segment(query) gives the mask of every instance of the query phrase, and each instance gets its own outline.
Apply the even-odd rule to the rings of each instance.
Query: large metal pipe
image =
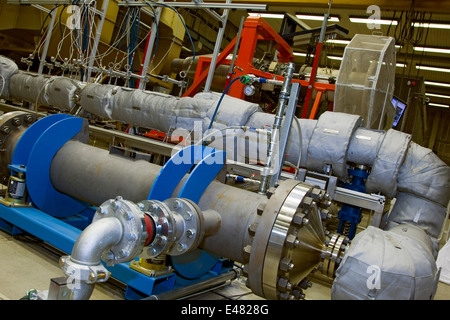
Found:
[[[75,141],[68,141],[57,153],[53,159],[50,171],[50,176],[52,183],[57,190],[72,197],[97,206],[110,199],[120,196],[135,203],[147,199],[152,186],[162,167],[143,160],[134,161],[130,159],[111,154],[107,151]],[[217,211],[221,216],[221,227],[219,231],[202,242],[200,247],[212,253],[216,253],[236,261],[243,262],[243,254],[242,249],[248,241],[248,235],[247,228],[257,211],[258,206],[268,200],[266,196],[233,187],[213,180],[201,197],[198,203],[200,209]],[[185,179],[183,179],[174,190],[172,197],[177,197]]]
[[[148,195],[155,180],[162,166],[155,165],[143,160],[132,161],[131,159],[111,154],[106,150],[93,147],[77,141],[69,141],[58,151],[53,160],[50,171],[50,177],[53,184],[57,190],[61,192],[94,205],[99,205],[107,200],[115,198],[117,196],[121,196],[125,199],[135,202],[147,199]]]

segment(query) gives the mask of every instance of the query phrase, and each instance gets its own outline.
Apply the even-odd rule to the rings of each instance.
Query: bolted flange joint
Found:
[[[121,196],[108,200],[99,206],[93,218],[93,223],[106,218],[116,218],[122,226],[122,236],[119,242],[112,246],[102,254],[102,259],[109,266],[130,261],[137,257],[141,253],[148,236],[145,220],[145,215],[136,204],[130,201],[125,200]]]
[[[191,251],[198,247],[204,236],[211,232],[209,229],[216,229],[218,224],[220,224],[220,216],[215,211],[209,210],[202,212],[198,206],[193,202],[187,199],[177,198],[171,198],[162,202],[154,200],[145,200],[138,203],[139,208],[148,216],[151,218],[155,226],[155,232],[153,240],[147,243],[143,251],[142,258],[152,258],[162,254],[177,256]]]

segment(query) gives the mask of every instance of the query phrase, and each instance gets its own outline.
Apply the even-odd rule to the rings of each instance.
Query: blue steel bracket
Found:
[[[62,114],[56,114],[41,119],[28,128],[17,143],[12,159],[12,165],[18,166],[25,165],[27,174],[27,187],[28,193],[34,205],[42,211],[55,217],[67,217],[76,215],[88,209],[88,205],[59,192],[53,186],[50,179],[50,167],[54,156],[64,144],[76,136],[82,131],[84,119]]]
[[[175,188],[186,175],[191,171],[187,177],[178,195],[179,198],[185,198],[197,203],[201,196],[223,167],[226,153],[223,151],[200,145],[193,145],[182,149],[169,159],[160,172],[153,185],[147,200],[156,200],[163,201],[171,197]],[[220,264],[220,257],[207,253],[199,249],[197,249],[189,253],[178,256],[171,256],[172,264],[179,274],[188,279],[197,279],[209,273],[216,265]]]
[[[22,230],[31,234],[37,237],[68,254],[71,253],[74,245],[82,231],[80,229],[68,224],[64,220],[53,217],[33,207],[24,207],[18,208],[5,206],[0,204],[0,228],[4,222],[9,226],[17,226]],[[130,268],[128,263],[123,263],[111,267],[107,267],[112,273],[112,277],[143,293],[147,295],[151,295],[155,292],[160,293],[169,285],[173,286],[175,280],[163,277],[155,279],[147,276]]]

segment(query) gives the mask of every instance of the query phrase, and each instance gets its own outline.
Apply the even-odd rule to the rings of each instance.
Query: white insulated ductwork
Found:
[[[331,169],[332,174],[345,181],[347,177],[347,163],[364,164],[372,169],[365,185],[369,193],[379,193],[396,200],[393,210],[383,218],[381,229],[371,228],[361,232],[351,245],[347,258],[339,267],[333,291],[334,298],[374,298],[407,299],[426,298],[430,296],[430,282],[435,281],[436,269],[435,262],[438,246],[437,240],[445,218],[446,208],[450,198],[450,168],[430,150],[411,141],[411,135],[391,129],[386,132],[363,128],[363,119],[359,116],[334,112],[326,112],[317,120],[299,119],[293,123],[286,150],[286,160],[307,169],[323,173]],[[178,98],[164,94],[99,84],[79,84],[75,82],[18,72],[14,73],[14,66],[4,66],[6,59],[0,63],[5,88],[12,98],[68,110],[72,102],[81,106],[85,111],[107,119],[112,119],[138,126],[167,132],[174,129],[190,132],[195,128],[205,133],[221,94],[204,92],[192,98]],[[351,257],[356,251],[358,258],[356,264],[362,267],[367,280],[366,266],[374,265],[373,259],[384,259],[388,255],[391,262],[384,273],[383,265],[377,264],[383,274],[390,274],[391,266],[416,269],[423,264],[415,259],[405,258],[408,254],[422,256],[429,265],[425,266],[425,290],[417,281],[415,291],[396,291],[395,295],[390,294],[389,288],[367,292],[366,284],[362,282],[353,284],[351,290],[359,292],[352,295],[345,293],[350,280],[347,262],[354,261]],[[275,115],[261,112],[258,105],[230,97],[225,95],[215,120],[214,129],[224,129],[231,126],[245,126],[259,129],[271,127]],[[257,134],[234,129],[233,139],[226,139],[227,157],[235,157],[235,144],[247,139],[249,145],[256,144],[256,148],[265,151],[264,146],[259,145]],[[68,87],[75,86],[74,90],[52,90],[52,84],[65,83]],[[215,141],[209,146],[219,148],[223,147],[222,141]],[[399,244],[391,250],[385,243],[392,244],[392,238]],[[423,244],[423,233],[428,240],[426,245],[415,246],[416,241]],[[50,97],[56,94],[67,95],[64,99]],[[403,228],[416,231],[404,234]],[[400,254],[394,254],[396,250],[405,250]],[[373,247],[377,248],[378,255],[374,255]],[[404,276],[398,273],[398,280]],[[411,273],[407,277],[417,277]]]

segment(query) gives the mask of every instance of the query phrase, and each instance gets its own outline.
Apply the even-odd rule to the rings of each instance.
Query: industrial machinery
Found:
[[[22,71],[11,59],[0,56],[1,98],[8,102],[0,105],[5,113],[0,117],[1,181],[7,188],[0,205],[1,226],[12,233],[22,229],[66,253],[59,260],[64,278],[52,279],[47,299],[89,299],[96,284],[114,278],[126,284],[126,299],[174,299],[244,275],[252,292],[264,298],[274,300],[304,299],[312,277],[321,277],[332,283],[332,299],[432,299],[440,273],[435,264],[439,237],[450,198],[450,169],[431,151],[411,141],[411,135],[391,129],[384,131],[367,128],[361,115],[327,111],[319,116],[300,119],[295,116],[302,81],[293,78],[295,67],[289,47],[258,18],[247,20],[245,34],[252,32],[255,44],[259,33],[277,43],[283,65],[276,78],[252,67],[253,52],[239,56],[236,63],[247,63],[221,93],[206,91],[196,93],[200,82],[214,72],[199,73],[194,86],[178,97],[145,89],[147,75],[125,74],[88,66],[84,78]],[[251,93],[252,85],[269,85],[277,88],[278,96],[274,113],[267,113],[257,104],[242,100],[243,87]],[[154,129],[173,138],[171,144],[93,125],[95,119],[124,123],[137,128]],[[90,72],[130,80],[140,80],[139,86],[122,86],[115,83],[102,83],[86,76]],[[100,136],[125,141],[128,147],[119,148],[115,143],[103,149],[90,143]],[[198,59],[198,63],[221,64],[237,43],[232,43],[225,54],[206,59]],[[355,232],[363,210],[371,212],[370,225],[360,232]],[[57,112],[52,114],[39,113],[38,106]],[[14,102],[27,102],[30,109],[14,106]],[[227,11],[220,17],[215,17],[226,23]],[[324,84],[324,90],[335,89],[329,84]],[[242,187],[242,180],[252,187]]]
[[[409,135],[393,130],[385,132],[363,128],[361,116],[327,112],[317,120],[298,119],[289,126],[276,127],[276,115],[262,113],[250,105],[251,114],[246,123],[228,123],[239,127],[240,131],[267,138],[266,127],[275,124],[270,133],[277,134],[292,162],[299,163],[295,176],[280,169],[259,167],[259,173],[273,183],[255,193],[218,181],[221,171],[242,175],[258,168],[229,155],[237,146],[208,141],[208,136],[195,143],[179,148],[172,146],[172,157],[162,166],[145,161],[122,157],[87,144],[90,129],[85,119],[61,113],[38,119],[33,112],[19,111],[7,113],[2,117],[3,181],[9,188],[0,211],[2,220],[37,236],[68,253],[61,261],[63,272],[73,284],[71,296],[76,299],[88,299],[95,283],[114,277],[127,283],[128,298],[156,296],[225,274],[233,276],[233,263],[240,263],[252,292],[269,299],[291,299],[304,297],[307,278],[314,270],[334,280],[333,298],[364,297],[390,297],[391,281],[384,283],[384,272],[393,277],[397,274],[383,265],[387,254],[391,262],[399,256],[388,250],[367,250],[364,235],[374,241],[382,241],[416,257],[425,256],[429,264],[416,269],[425,279],[395,298],[431,298],[435,289],[437,271],[435,267],[436,242],[445,214],[445,205],[448,201],[449,169],[430,151],[410,141]],[[334,203],[343,203],[375,210],[372,226],[358,234],[350,245],[348,237],[327,229],[327,221],[333,217]],[[344,181],[348,178],[348,163],[357,163],[372,168],[364,184],[368,194],[338,186],[337,179]],[[26,93],[14,89],[15,78],[30,78],[37,80],[46,77],[19,72],[10,61],[3,59],[5,86],[10,95]],[[355,283],[355,270],[364,269],[358,276],[368,278],[367,267],[379,266],[382,281],[380,287],[368,287],[365,282]],[[286,110],[283,120],[289,119],[298,94],[298,86],[283,84],[285,98],[279,102]],[[127,107],[117,97],[105,105],[101,90],[96,100],[113,114]],[[144,99],[164,98],[169,112],[171,97],[133,89],[126,94],[145,95]],[[385,197],[397,199],[392,211],[385,216]],[[45,96],[54,98],[67,90],[52,90],[49,84]],[[223,99],[223,111],[228,111],[235,98]],[[213,119],[220,125],[227,113],[219,113]],[[405,281],[412,281],[417,274],[398,276]],[[255,145],[266,151],[274,140],[268,140],[266,145]],[[251,149],[254,142],[249,135],[249,143],[243,150]],[[201,93],[199,98],[188,98],[196,103],[203,103]],[[86,84],[80,94],[83,100],[84,93],[92,84]],[[65,79],[57,77],[51,83],[61,84]],[[422,253],[409,252],[411,246]],[[408,262],[418,266],[412,257]],[[291,128],[289,135],[282,129]],[[4,70],[16,70],[11,75]],[[176,104],[186,98],[177,98]],[[416,208],[423,208],[418,215]]]

